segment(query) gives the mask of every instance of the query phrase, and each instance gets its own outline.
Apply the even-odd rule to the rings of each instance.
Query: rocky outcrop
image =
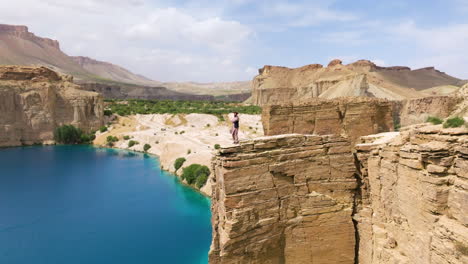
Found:
[[[66,124],[72,124],[86,131],[90,131],[99,128],[103,123],[103,101],[101,96],[96,93],[79,90],[77,85],[71,83],[71,77],[59,75],[55,72],[43,67],[0,66],[0,146],[10,146],[25,145],[49,142],[53,140],[53,131],[58,126]]]
[[[426,126],[419,128],[406,130],[392,139],[375,143],[370,142],[356,146],[357,151],[356,155],[359,166],[361,185],[354,217],[357,224],[357,233],[359,238],[358,263],[364,264],[377,263],[409,263],[416,264],[439,263],[468,263],[468,130],[464,128],[442,130],[440,126]],[[374,137],[378,142],[380,137]]]
[[[15,25],[10,25],[0,24],[0,34],[7,34],[20,38],[27,40],[29,40],[36,43],[41,44],[41,43],[47,46],[50,46],[54,48],[59,50],[60,48],[59,42],[56,40],[51,40],[53,39],[39,37],[29,31],[27,26]]]
[[[309,134],[324,135],[331,134],[340,135],[347,138],[354,143],[358,138],[362,136],[384,132],[393,131],[394,127],[393,120],[393,103],[384,99],[368,98],[344,98],[329,100],[319,99],[317,98],[307,103],[300,104],[278,105],[263,106],[262,119],[265,135],[275,135],[296,133],[303,134]]]
[[[316,97],[331,99],[346,96],[362,96],[384,98],[394,100],[399,100],[422,97],[426,95],[425,90],[431,89],[431,94],[438,95],[443,93],[436,87],[443,86],[457,86],[461,80],[436,70],[432,67],[415,70],[403,66],[381,67],[368,60],[361,60],[344,66],[340,60],[332,60],[326,68],[319,64],[314,64],[292,69],[284,67],[272,66],[264,66],[253,80],[252,103],[262,106],[287,103],[306,102]]]
[[[352,219],[354,194],[357,184],[354,174],[355,170],[350,144],[342,138],[333,136],[291,135],[283,135],[256,139],[246,142],[241,145],[222,149],[216,157],[213,169],[215,173],[212,204],[213,239],[209,258],[212,263],[354,263],[355,235]]]
[[[397,263],[420,264],[455,264],[468,263],[468,128],[442,129],[441,125],[435,126],[420,125],[399,131],[362,137],[354,152],[347,140],[334,136],[300,135],[296,134],[266,137],[244,142],[239,146],[224,148],[220,150],[213,162],[214,171],[212,205],[213,237],[209,263],[331,263],[390,264]]]
[[[440,96],[426,97],[396,102],[394,103],[401,109],[397,109],[399,117],[401,126],[405,126],[417,124],[425,122],[429,116],[432,116],[442,118],[446,118],[450,116],[453,112],[462,107],[458,106],[464,101],[468,101],[468,96]]]

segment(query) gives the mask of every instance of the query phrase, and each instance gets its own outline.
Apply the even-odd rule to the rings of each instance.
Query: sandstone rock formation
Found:
[[[468,96],[455,95],[451,96],[436,96],[419,98],[395,102],[396,111],[399,117],[401,126],[405,126],[417,124],[425,122],[429,116],[432,116],[442,118],[446,118],[452,115],[456,110],[460,111],[459,115],[463,116],[463,108],[461,105],[463,102],[468,103]]]
[[[238,146],[221,149],[213,162],[214,172],[212,205],[213,239],[210,254],[210,263],[334,263],[386,264],[395,263],[420,264],[459,264],[468,262],[468,131],[465,127],[443,130],[441,125],[434,126],[421,125],[407,128],[402,131],[362,137],[353,156],[349,143],[337,136],[291,135],[272,136],[245,142]]]
[[[44,66],[58,72],[73,75],[77,82],[106,87],[107,95],[119,95],[121,90],[125,90],[124,95],[133,98],[154,99],[156,94],[180,94],[185,99],[193,100],[205,97],[227,95],[229,99],[239,97],[237,100],[247,99],[250,95],[251,81],[237,82],[211,83],[177,82],[164,83],[152,80],[111,63],[105,62],[82,56],[73,57],[62,52],[58,41],[47,38],[39,37],[29,31],[27,26],[20,26],[0,24],[0,65]],[[150,97],[144,97],[146,92],[150,93]],[[158,99],[167,99],[167,97],[156,97]],[[108,98],[125,98],[116,96]],[[155,91],[150,90],[155,86]],[[132,97],[134,95],[139,97]]]
[[[357,185],[353,158],[349,143],[340,137],[326,136],[283,135],[256,139],[234,147],[225,148],[220,151],[214,163],[215,176],[213,186],[212,207],[213,239],[210,254],[210,263],[354,263],[355,235],[352,219],[354,191]]]
[[[409,263],[416,264],[439,263],[468,263],[468,130],[464,128],[442,130],[440,125],[406,130],[392,140],[386,143],[368,143],[357,145],[357,162],[359,166],[361,186],[354,217],[357,223],[357,233],[359,237],[358,258],[360,264],[375,263]]]
[[[446,86],[456,86],[460,85],[460,79],[454,78],[431,67],[415,70],[405,67],[380,67],[369,61],[363,60],[344,66],[340,60],[332,60],[326,68],[319,64],[315,64],[293,69],[284,67],[266,66],[259,70],[259,75],[253,80],[252,103],[259,105],[264,105],[308,101],[312,98],[319,97],[328,99],[346,96],[365,96],[400,100],[427,96],[425,90],[431,89],[430,95],[439,95],[438,91]]]
[[[97,129],[103,124],[103,101],[101,96],[96,93],[79,90],[77,85],[70,82],[71,77],[61,76],[55,72],[43,67],[38,67],[0,66],[0,146],[14,146],[50,142],[53,138],[53,131],[58,126],[66,124],[72,124],[86,131]]]
[[[349,138],[354,143],[359,137],[372,134],[390,131],[394,130],[393,115],[393,103],[385,99],[367,98],[344,98],[329,100],[315,98],[306,103],[298,104],[276,105],[263,106],[262,119],[265,135],[275,135],[296,133],[303,134],[312,134],[321,135],[334,134]]]

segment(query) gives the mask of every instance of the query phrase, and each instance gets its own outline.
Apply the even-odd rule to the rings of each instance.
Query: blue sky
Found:
[[[468,0],[395,0],[391,1],[349,0],[288,1],[282,0],[202,0],[198,1],[130,0],[43,0],[39,6],[36,0],[15,0],[0,8],[0,23],[29,25],[31,32],[60,40],[63,50],[70,55],[83,55],[119,64],[133,71],[157,80],[168,81],[196,81],[201,82],[247,80],[252,79],[259,68],[265,65],[277,65],[295,67],[313,63],[327,64],[331,59],[340,58],[346,63],[361,59],[369,59],[383,66],[403,65],[415,68],[432,66],[460,78],[468,80]]]

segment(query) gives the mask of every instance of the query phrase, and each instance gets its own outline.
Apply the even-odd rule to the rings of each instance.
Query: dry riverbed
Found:
[[[208,166],[211,170],[211,160],[215,150],[214,145],[227,146],[232,144],[231,136],[229,132],[231,124],[227,115],[225,117],[226,121],[219,121],[217,116],[205,114],[151,114],[149,115],[139,115],[124,117],[117,117],[109,127],[107,132],[102,133],[98,133],[94,144],[99,145],[106,145],[106,140],[108,136],[115,136],[120,140],[113,145],[117,148],[139,151],[143,151],[143,145],[148,144],[152,146],[147,152],[159,156],[160,162],[163,169],[176,174],[180,176],[183,168],[195,163]],[[258,137],[263,135],[263,130],[260,115],[241,115],[241,126],[239,134],[240,140]],[[174,163],[178,157],[185,157],[186,161],[181,169],[175,172]],[[210,180],[208,180],[206,185],[201,188],[201,192],[209,196],[211,192]],[[138,144],[130,148],[127,146],[130,140],[137,141]],[[126,141],[123,136],[128,136],[131,138]]]

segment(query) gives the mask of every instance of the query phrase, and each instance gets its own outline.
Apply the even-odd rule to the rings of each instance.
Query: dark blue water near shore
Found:
[[[32,147],[0,149],[0,264],[47,264],[99,264],[110,263],[115,264],[132,263],[136,264],[157,263],[187,263],[191,264],[206,263],[211,236],[209,200],[196,192],[178,183],[175,177],[161,171],[157,160],[143,154],[107,149],[100,149],[87,146],[57,146],[53,147]]]

